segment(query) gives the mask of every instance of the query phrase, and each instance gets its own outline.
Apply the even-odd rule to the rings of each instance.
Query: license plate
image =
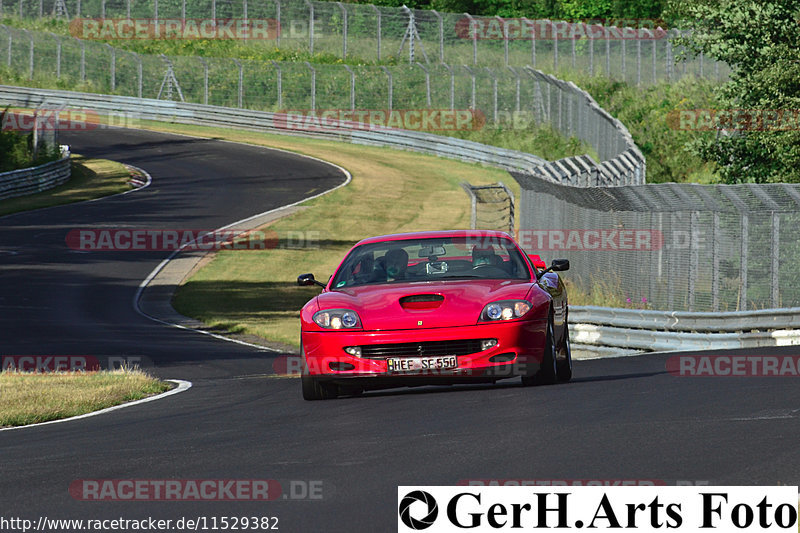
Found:
[[[387,372],[408,372],[432,370],[443,370],[457,368],[458,365],[457,356],[447,356],[424,358],[387,358]]]

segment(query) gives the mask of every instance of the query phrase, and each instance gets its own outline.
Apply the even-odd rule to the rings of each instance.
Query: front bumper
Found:
[[[306,373],[318,379],[354,384],[354,380],[363,381],[362,385],[389,386],[395,384],[407,385],[480,381],[492,381],[522,375],[533,375],[540,367],[543,355],[547,320],[543,318],[491,323],[470,326],[412,330],[382,331],[303,331],[302,340]],[[458,367],[445,370],[420,370],[400,372],[389,372],[386,357],[377,358],[359,357],[346,353],[344,347],[454,341],[466,339],[497,339],[496,345],[488,349],[464,355],[457,355]],[[422,356],[403,355],[396,357],[411,358]]]

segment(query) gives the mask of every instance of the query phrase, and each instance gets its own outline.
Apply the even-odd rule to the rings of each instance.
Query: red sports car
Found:
[[[304,306],[301,313],[301,339],[304,362],[302,389],[305,400],[327,399],[371,389],[421,385],[484,382],[519,376],[524,384],[548,384],[571,379],[572,369],[567,321],[568,307],[566,291],[557,271],[569,270],[569,260],[556,260],[546,269],[538,256],[527,256],[508,233],[460,230],[389,235],[362,240],[350,250],[326,285],[314,279],[313,273],[298,276],[298,285],[320,285],[324,290]]]

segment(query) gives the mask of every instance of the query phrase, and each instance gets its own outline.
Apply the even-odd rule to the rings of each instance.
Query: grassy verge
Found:
[[[122,164],[108,160],[94,159],[89,159],[82,156],[73,154],[72,159],[72,177],[66,183],[49,190],[34,194],[0,201],[0,216],[17,212],[83,201],[110,195],[130,190],[129,181],[131,177],[130,171]]]
[[[160,381],[138,370],[127,370],[92,372],[68,372],[47,374],[18,372],[6,370],[0,373],[0,388],[3,400],[0,404],[0,427],[25,425],[76,416],[160,393],[170,389],[172,385]]]

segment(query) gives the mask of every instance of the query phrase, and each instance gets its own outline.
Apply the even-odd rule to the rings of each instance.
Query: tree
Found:
[[[800,182],[800,50],[797,45],[800,41],[800,0],[674,0],[669,12],[674,17],[687,17],[693,21],[694,33],[680,41],[693,53],[705,55],[727,63],[733,70],[731,79],[718,90],[718,98],[735,119],[715,134],[690,143],[689,149],[708,161],[715,162],[724,181],[730,183]]]

